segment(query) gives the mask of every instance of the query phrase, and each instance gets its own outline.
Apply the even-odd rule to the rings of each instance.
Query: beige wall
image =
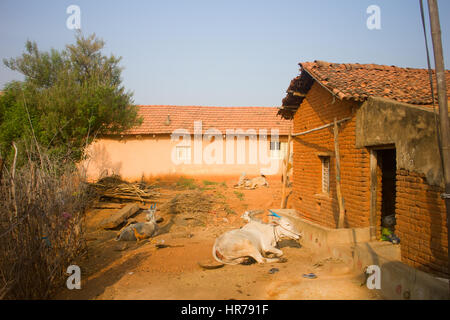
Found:
[[[259,175],[261,169],[271,167],[277,170],[270,170],[279,176],[282,172],[282,160],[272,160],[267,164],[262,164],[259,155],[259,146],[257,154],[252,154],[257,163],[250,163],[250,145],[248,137],[245,138],[245,163],[237,163],[237,151],[238,145],[236,137],[234,143],[234,160],[231,165],[226,162],[226,154],[227,146],[224,138],[223,143],[223,163],[207,164],[204,158],[201,164],[194,163],[195,143],[191,138],[191,164],[177,164],[172,161],[172,152],[181,141],[171,141],[170,135],[156,135],[154,136],[130,136],[126,138],[104,138],[98,139],[89,146],[87,153],[88,159],[82,163],[90,180],[95,180],[104,175],[117,174],[128,180],[140,179],[143,175],[147,177],[151,176],[172,174],[181,175],[214,175],[223,176],[230,175],[237,176],[244,172],[249,176]],[[202,141],[202,157],[206,154],[215,154],[207,141]],[[287,136],[280,136],[278,141],[287,142]],[[270,138],[268,138],[267,145],[268,151]],[[269,153],[266,154],[269,160]],[[258,140],[255,145],[259,145]]]

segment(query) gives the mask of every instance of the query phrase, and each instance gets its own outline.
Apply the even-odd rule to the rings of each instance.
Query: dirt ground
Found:
[[[82,281],[80,290],[70,290],[62,287],[53,299],[217,299],[221,300],[234,299],[382,299],[376,293],[361,285],[363,281],[362,275],[353,274],[348,267],[340,261],[329,259],[319,261],[313,252],[301,245],[301,240],[297,242],[286,240],[279,244],[288,262],[282,263],[227,266],[217,269],[207,270],[200,267],[198,263],[212,261],[212,247],[216,237],[226,231],[242,226],[246,223],[241,217],[245,210],[276,208],[280,206],[281,190],[281,181],[269,181],[271,187],[260,187],[254,190],[238,190],[233,188],[234,181],[212,184],[201,181],[194,182],[206,193],[217,200],[217,204],[201,223],[193,219],[182,220],[178,219],[164,209],[164,204],[175,195],[189,192],[193,187],[189,182],[183,190],[172,183],[161,186],[162,197],[157,200],[157,216],[162,217],[161,228],[166,232],[148,240],[138,242],[119,242],[114,240],[118,230],[98,230],[98,225],[112,210],[94,209],[86,213],[88,253],[80,263]],[[317,275],[317,279],[307,279],[301,276],[312,271]],[[138,221],[144,221],[144,214],[142,210],[133,218]],[[164,244],[170,246],[158,249],[154,244]]]

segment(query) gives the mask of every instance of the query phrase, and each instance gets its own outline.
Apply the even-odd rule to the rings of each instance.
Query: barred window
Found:
[[[286,155],[287,146],[287,142],[272,142],[271,140],[270,145],[270,158],[273,159],[284,159],[285,153]]]
[[[191,147],[189,146],[176,146],[176,159],[180,161],[190,161],[191,157]]]
[[[330,157],[328,156],[320,156],[321,161],[322,165],[322,193],[326,193],[327,194],[329,193],[330,179],[330,172],[329,174],[330,168]]]

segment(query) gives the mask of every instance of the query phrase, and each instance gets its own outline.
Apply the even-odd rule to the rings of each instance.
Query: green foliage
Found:
[[[238,191],[234,191],[234,193],[239,200],[242,201],[244,200],[244,195],[243,193]]]
[[[202,183],[203,183],[203,187],[200,187],[201,190],[212,190],[216,188],[220,183],[218,182],[211,181],[207,180],[203,180]]]
[[[176,182],[176,186],[182,189],[194,190],[194,189],[198,188],[197,184],[195,183],[194,179],[186,178],[184,177],[180,177],[178,181]]]
[[[63,161],[68,160],[76,161],[82,159],[85,147],[98,135],[119,133],[141,123],[137,115],[137,109],[133,104],[132,93],[126,92],[121,83],[121,74],[122,68],[118,66],[121,59],[112,55],[108,57],[101,53],[105,43],[94,35],[87,37],[78,32],[75,44],[67,45],[65,49],[58,51],[53,49],[48,52],[39,51],[36,43],[27,41],[25,53],[20,57],[2,60],[7,67],[24,75],[25,81],[8,83],[3,89],[4,93],[0,97],[0,151],[2,155],[10,155],[12,141],[21,142],[25,148],[26,143],[34,140],[51,155]]]
[[[222,192],[217,192],[216,195],[217,198],[223,201],[226,201],[226,196],[221,193]]]
[[[230,215],[236,215],[236,212],[232,209],[230,208],[228,204],[227,203],[224,207],[224,211],[226,212],[227,216]]]
[[[219,183],[217,182],[205,180],[203,180],[203,184],[206,186],[214,185],[218,185]]]

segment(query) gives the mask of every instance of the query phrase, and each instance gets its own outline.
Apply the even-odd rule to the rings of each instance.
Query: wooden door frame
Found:
[[[396,150],[396,146],[392,144],[388,145],[376,146],[369,148],[370,160],[370,211],[369,215],[370,233],[370,240],[376,240],[377,224],[377,201],[378,181],[377,177],[378,171],[378,151],[392,149]]]
[[[370,240],[376,240],[376,231],[377,223],[376,219],[377,215],[377,190],[378,184],[377,177],[378,167],[377,150],[372,148],[368,151],[370,152],[370,211],[369,215],[370,231]]]

